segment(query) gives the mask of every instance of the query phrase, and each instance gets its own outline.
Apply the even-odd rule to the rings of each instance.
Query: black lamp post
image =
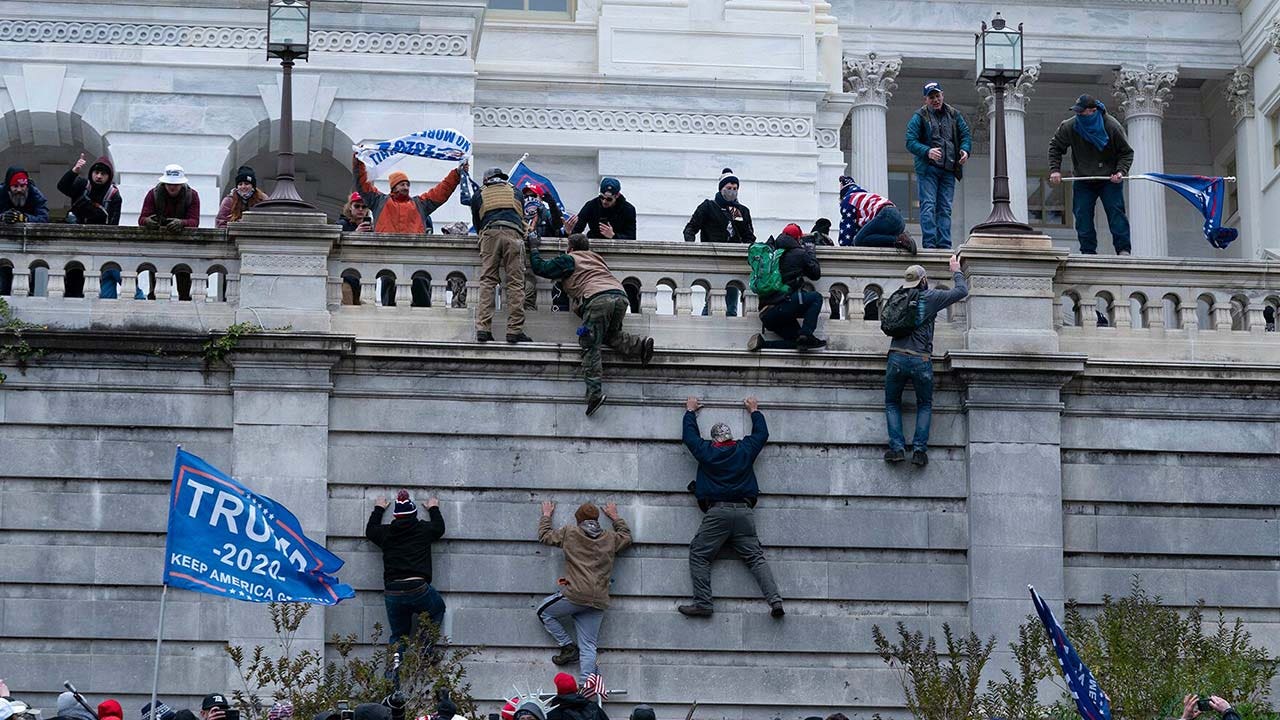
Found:
[[[1010,82],[1018,80],[1024,70],[1021,23],[1016,31],[1008,28],[1004,19],[997,13],[990,27],[983,21],[981,34],[976,35],[976,74],[979,81],[986,80],[992,84],[994,103],[994,170],[992,192],[992,210],[984,222],[973,227],[970,232],[996,234],[1027,234],[1035,232],[1032,227],[1017,220],[1011,210],[1007,163],[1004,111],[1005,86]]]
[[[281,93],[280,144],[276,184],[269,199],[254,207],[264,209],[294,211],[315,211],[315,207],[305,202],[298,193],[295,184],[295,169],[292,136],[292,92],[291,85],[292,69],[296,59],[307,60],[309,47],[310,0],[270,0],[268,7],[268,34],[267,57],[280,59],[283,72]]]

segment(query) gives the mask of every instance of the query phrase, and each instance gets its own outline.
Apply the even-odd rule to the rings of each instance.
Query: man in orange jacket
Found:
[[[433,231],[430,214],[449,199],[459,184],[459,168],[455,168],[430,190],[415,197],[410,195],[410,183],[407,175],[400,171],[390,172],[389,179],[391,195],[382,192],[368,179],[366,165],[353,154],[353,168],[359,193],[372,214],[374,232],[385,233],[425,234]],[[459,167],[465,171],[469,165],[465,162]]]

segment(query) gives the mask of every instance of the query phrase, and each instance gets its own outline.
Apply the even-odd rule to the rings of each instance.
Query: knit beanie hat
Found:
[[[533,715],[536,720],[545,720],[546,716],[542,707],[538,702],[531,700],[526,700],[518,705],[514,710],[513,717],[518,717],[525,713]]]
[[[556,675],[553,681],[558,694],[565,695],[576,693],[578,688],[576,680],[573,676],[567,673],[561,672]]]
[[[390,187],[394,189],[400,182],[408,182],[409,179],[406,173],[396,170],[398,171],[392,171],[389,175],[389,179]]]
[[[824,218],[819,218],[814,224],[811,230],[811,232],[826,234],[829,233],[832,227],[832,223],[830,219]]]
[[[782,231],[782,235],[787,235],[795,239],[799,239],[803,234],[802,228],[794,223],[789,223]]]
[[[151,708],[150,703],[145,704],[140,711],[140,720],[174,720],[176,714],[174,710],[160,699],[157,699],[156,704],[157,711],[153,719],[150,712]]]
[[[723,168],[719,182],[718,189],[722,189],[728,183],[740,184],[738,178],[730,168]]]
[[[98,709],[97,714],[100,720],[105,720],[108,718],[123,718],[123,712],[120,703],[114,699],[107,699],[98,705]]]
[[[843,175],[839,177],[839,186],[842,191],[849,187],[857,187],[856,183],[852,177]]]
[[[376,703],[361,703],[354,708],[353,714],[354,720],[390,720],[391,716],[391,710],[387,706]]]
[[[717,442],[726,442],[733,439],[731,428],[726,423],[716,423],[711,429],[711,435],[713,440]]]
[[[256,190],[257,187],[256,174],[253,168],[248,166],[240,166],[235,177],[235,184],[238,184],[242,182],[250,182]]]
[[[13,173],[9,181],[9,187],[16,187],[19,181],[29,181],[29,175],[24,171],[19,170],[19,171]]]
[[[579,523],[589,520],[598,520],[599,516],[599,510],[594,504],[588,503],[584,503],[575,511],[575,520]]]
[[[396,517],[402,517],[416,515],[417,511],[417,506],[410,497],[408,491],[402,489],[397,494],[392,514]]]
[[[630,715],[629,720],[656,720],[656,714],[652,707],[643,704],[635,707]]]
[[[448,698],[441,698],[437,704],[436,709],[436,716],[437,720],[452,720],[453,717],[458,714],[458,708],[456,704]]]

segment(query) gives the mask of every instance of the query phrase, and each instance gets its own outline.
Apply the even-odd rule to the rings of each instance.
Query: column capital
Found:
[[[1005,86],[1005,111],[1024,112],[1031,93],[1041,73],[1041,67],[1038,63],[1025,67],[1018,80]],[[988,116],[994,113],[994,96],[991,83],[981,80],[977,85],[977,92],[982,99]]]
[[[1178,68],[1174,66],[1164,66],[1148,63],[1141,67],[1122,67],[1118,70],[1113,84],[1114,94],[1120,101],[1119,109],[1127,119],[1144,116],[1163,118],[1164,110],[1168,103],[1168,98],[1178,77]]]
[[[855,95],[855,106],[868,105],[877,105],[887,109],[888,102],[897,86],[896,78],[902,67],[901,56],[881,56],[873,52],[860,56],[844,56],[843,73],[845,92]]]
[[[1237,67],[1224,85],[1223,91],[1233,116],[1237,123],[1244,119],[1253,117],[1255,112],[1255,91],[1253,70],[1246,66]]]
[[[1268,40],[1274,52],[1278,55],[1280,55],[1280,19],[1275,19],[1271,25],[1268,34]]]

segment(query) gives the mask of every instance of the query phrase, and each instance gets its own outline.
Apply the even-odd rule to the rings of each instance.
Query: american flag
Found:
[[[582,695],[587,698],[598,697],[600,701],[604,701],[608,699],[608,693],[601,675],[593,673],[587,676],[582,685]]]
[[[852,245],[854,238],[861,227],[871,220],[881,209],[894,204],[883,196],[868,191],[851,182],[843,189],[840,204],[841,220],[839,238],[839,244],[843,246]]]

